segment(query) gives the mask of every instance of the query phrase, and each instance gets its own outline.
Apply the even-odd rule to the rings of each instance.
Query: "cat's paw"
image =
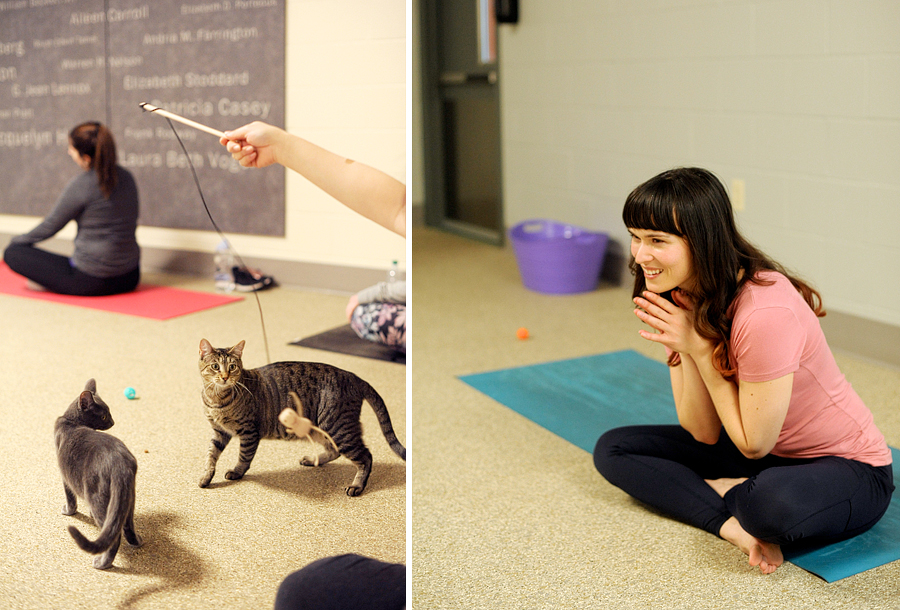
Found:
[[[300,465],[311,467],[315,467],[319,466],[319,462],[317,459],[306,456],[302,456],[299,461]]]
[[[364,487],[354,485],[350,485],[346,490],[346,495],[353,497],[359,496],[363,491]]]
[[[77,510],[74,506],[70,507],[69,505],[64,505],[64,506],[61,511],[63,515],[70,516],[76,514]]]
[[[225,475],[225,479],[230,480],[240,480],[243,476],[244,475],[233,470],[228,470]]]
[[[93,563],[94,568],[101,570],[105,570],[112,567],[113,562],[113,558],[108,558],[106,553],[102,553],[104,554],[99,555],[94,558]]]
[[[206,488],[210,483],[213,477],[214,473],[207,473],[200,479],[199,483],[199,487]]]
[[[130,546],[137,548],[142,546],[144,542],[141,536],[135,532],[130,535],[126,535],[126,540]]]

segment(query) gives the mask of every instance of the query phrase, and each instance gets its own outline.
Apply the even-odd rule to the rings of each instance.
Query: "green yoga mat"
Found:
[[[462,381],[591,454],[601,433],[615,427],[638,424],[677,424],[666,365],[630,350],[463,376]],[[887,513],[871,530],[855,538],[838,543],[799,551],[784,550],[786,560],[830,582],[900,559],[900,493],[895,493]],[[900,467],[894,466],[894,485],[900,490]],[[900,463],[900,450],[892,448],[895,464]]]

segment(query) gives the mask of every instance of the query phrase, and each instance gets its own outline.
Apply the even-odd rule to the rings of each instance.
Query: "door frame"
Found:
[[[444,125],[441,93],[439,49],[438,3],[443,0],[419,0],[422,110],[422,124],[425,224],[472,239],[496,245],[503,245],[505,232],[502,178],[502,159],[498,159],[498,170],[501,174],[498,186],[498,199],[500,226],[497,231],[449,218],[447,214],[448,209],[445,168],[446,164],[444,138]],[[499,73],[499,47],[497,51],[498,60],[495,71]],[[498,154],[502,157],[502,139]],[[499,103],[499,84],[497,89],[498,107]],[[500,129],[499,106],[497,120]]]

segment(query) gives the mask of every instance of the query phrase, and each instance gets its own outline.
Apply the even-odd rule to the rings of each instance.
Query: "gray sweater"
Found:
[[[406,304],[406,290],[405,281],[400,280],[391,283],[385,282],[381,282],[357,293],[358,303],[363,304],[374,302],[380,302],[402,304]]]
[[[135,237],[139,208],[137,185],[131,173],[122,167],[118,167],[117,184],[110,198],[105,198],[100,189],[96,173],[92,170],[84,171],[68,183],[51,211],[41,223],[30,232],[12,239],[13,244],[32,245],[54,236],[71,220],[76,220],[77,226],[72,262],[77,269],[93,277],[106,278],[127,274],[139,266],[140,250]]]

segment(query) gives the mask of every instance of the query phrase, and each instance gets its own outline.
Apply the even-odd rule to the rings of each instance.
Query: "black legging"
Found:
[[[53,293],[78,296],[104,296],[131,292],[138,286],[140,278],[139,267],[123,275],[106,278],[100,278],[83,273],[71,265],[69,258],[28,245],[12,244],[4,251],[4,260],[11,270],[35,282]]]
[[[276,594],[274,610],[402,610],[406,604],[406,570],[404,565],[384,562],[371,558],[353,554],[348,554],[320,559],[289,575],[283,580]]]
[[[696,441],[681,426],[659,426],[631,426],[610,430],[598,439],[594,454],[595,467],[608,481],[635,498],[677,519],[716,535],[728,517],[735,516],[744,530],[761,540],[780,545],[798,542],[834,542],[855,536],[871,528],[887,510],[893,488],[892,466],[876,467],[857,461],[836,457],[793,459],[770,455],[754,461],[743,456],[723,431],[717,444],[711,446]],[[734,487],[722,499],[703,479],[748,477],[747,481]]]

